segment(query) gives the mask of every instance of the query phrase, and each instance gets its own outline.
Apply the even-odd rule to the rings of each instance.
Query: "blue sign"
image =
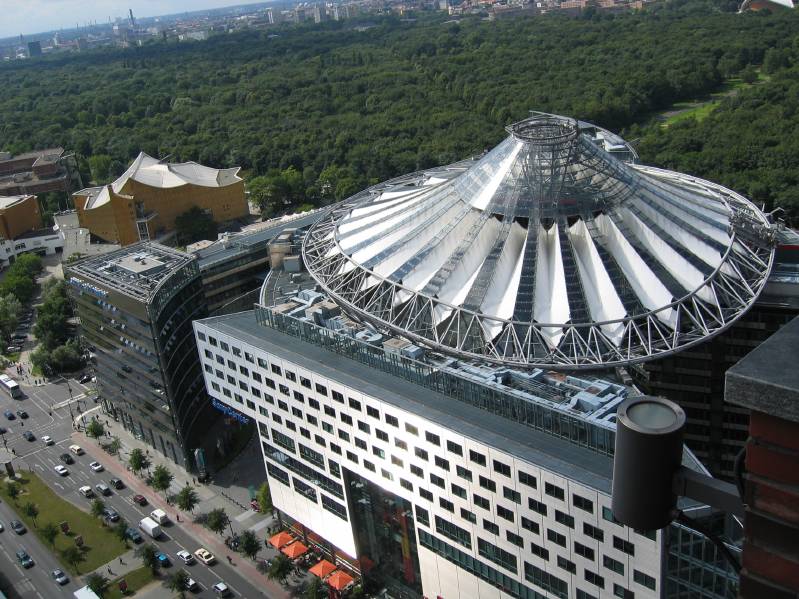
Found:
[[[98,297],[104,298],[108,296],[108,292],[102,289],[75,277],[71,277],[68,281],[70,285],[83,292],[87,292]]]
[[[224,413],[226,416],[231,417],[237,420],[242,424],[246,424],[249,422],[249,418],[245,416],[229,406],[225,404],[214,398],[213,397],[211,402],[213,407],[218,410]]]

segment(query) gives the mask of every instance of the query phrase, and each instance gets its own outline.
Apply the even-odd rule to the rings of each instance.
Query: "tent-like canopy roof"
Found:
[[[593,368],[644,360],[691,345],[726,328],[752,304],[765,283],[772,262],[774,233],[764,215],[742,196],[705,180],[632,163],[633,151],[617,153],[598,140],[613,137],[610,133],[565,117],[538,113],[508,128],[509,136],[484,157],[409,175],[369,188],[337,205],[309,231],[303,250],[306,266],[317,281],[347,312],[415,341],[457,355],[519,366]]]

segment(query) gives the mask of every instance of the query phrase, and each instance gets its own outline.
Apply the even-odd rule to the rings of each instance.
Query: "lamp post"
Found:
[[[69,398],[68,406],[70,414],[70,418],[74,425],[74,416],[72,411],[71,404],[73,400],[72,390],[68,379],[67,380],[67,386],[69,394],[70,400]]]

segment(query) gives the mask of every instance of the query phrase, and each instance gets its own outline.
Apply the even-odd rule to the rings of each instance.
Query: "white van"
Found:
[[[78,489],[79,493],[85,497],[88,498],[94,497],[94,493],[91,487],[89,486],[83,486]]]
[[[150,518],[159,524],[163,525],[169,522],[169,519],[165,511],[160,509],[155,509],[150,514]]]
[[[84,451],[83,450],[79,445],[74,444],[70,446],[69,445],[69,450],[74,454],[79,456],[83,455]]]

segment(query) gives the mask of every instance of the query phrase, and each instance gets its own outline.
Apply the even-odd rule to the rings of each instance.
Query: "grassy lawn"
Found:
[[[141,567],[123,576],[118,577],[112,580],[103,595],[103,599],[119,599],[133,595],[139,590],[155,579],[150,569],[146,567]],[[128,586],[128,591],[124,594],[120,591],[118,582],[123,579],[126,581]]]
[[[55,541],[55,553],[65,568],[74,574],[90,572],[127,551],[126,545],[115,536],[112,531],[102,525],[100,520],[78,509],[67,501],[61,498],[34,474],[25,472],[19,482],[23,490],[14,503],[7,494],[6,478],[0,479],[0,495],[8,505],[15,509],[31,533],[37,534],[45,545],[49,546],[48,542],[41,537],[31,518],[25,515],[22,508],[28,502],[35,504],[40,512],[35,523],[40,527],[50,522],[57,525],[63,521],[68,521],[70,529],[69,535],[59,534]],[[74,539],[77,534],[83,537],[83,553],[84,561],[78,564],[77,570],[63,560],[61,550],[74,545]]]

